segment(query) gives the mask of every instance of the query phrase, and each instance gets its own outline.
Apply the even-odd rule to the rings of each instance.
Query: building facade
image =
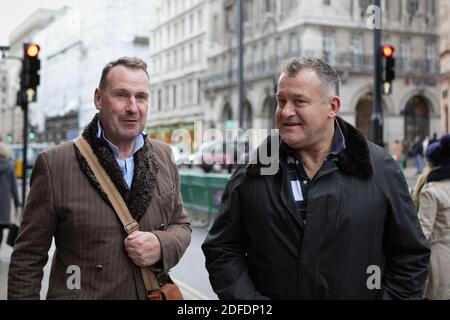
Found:
[[[6,58],[1,61],[4,70],[0,76],[0,79],[6,92],[0,100],[0,134],[4,136],[8,136],[12,143],[19,143],[23,141],[23,113],[21,109],[17,104],[17,92],[20,87],[20,81],[19,79],[22,66],[20,60],[23,56],[23,43],[32,42],[35,35],[42,29],[54,21],[58,13],[56,10],[40,9],[33,13],[18,26],[11,34],[9,38],[9,45],[10,49],[5,54]],[[34,108],[29,108],[29,120],[33,117]],[[4,93],[2,88],[0,90]]]
[[[98,85],[102,69],[108,62],[123,56],[138,56],[149,64],[149,43],[148,36],[153,15],[153,1],[139,0],[131,0],[124,2],[109,0],[100,0],[88,2],[81,2],[76,6],[65,7],[59,10],[46,11],[47,18],[43,24],[42,10],[35,11],[33,20],[29,19],[17,28],[11,37],[11,54],[21,57],[23,53],[22,42],[36,42],[42,47],[39,56],[41,61],[40,82],[37,92],[37,101],[29,104],[29,124],[37,129],[37,140],[59,143],[76,137],[92,118],[96,111],[93,100],[95,89]],[[15,142],[20,142],[22,133],[22,120],[20,107],[7,113],[4,121],[10,125],[5,132],[14,131]],[[15,104],[15,95],[19,87],[20,61],[11,61],[8,71],[10,75],[10,94],[9,105]]]
[[[172,132],[179,127],[189,130],[193,135],[194,127],[194,122],[203,120],[205,109],[209,107],[203,103],[201,80],[205,75],[207,70],[207,35],[210,0],[169,0],[167,1],[159,1],[156,10],[156,22],[151,31],[150,40],[151,51],[150,56],[152,67],[150,71],[151,81],[151,100],[147,127],[151,136],[170,143]]]
[[[62,8],[59,18],[36,35],[34,40],[42,46],[41,56],[41,84],[38,89],[38,99],[34,107],[37,111],[33,119],[41,132],[40,138],[45,141],[52,141],[57,143],[72,139],[89,123],[96,111],[93,100],[95,89],[98,85],[103,67],[109,62],[123,56],[138,56],[148,63],[148,35],[153,14],[151,1],[139,0],[132,0],[125,2],[109,0],[100,0],[89,2],[82,2],[78,5]]]
[[[274,93],[283,60],[297,56],[309,56],[322,57],[335,67],[340,77],[342,105],[340,114],[343,118],[359,127],[366,136],[370,137],[370,127],[372,107],[373,67],[373,33],[368,24],[371,13],[368,9],[372,2],[368,0],[340,0],[318,1],[291,0],[287,1],[264,0],[244,0],[244,70],[245,89],[244,128],[273,128],[275,108]],[[395,46],[396,72],[392,95],[383,95],[384,139],[388,145],[396,139],[413,140],[415,135],[426,136],[439,131],[440,108],[437,92],[438,59],[437,1],[402,0],[398,1],[383,1],[383,43]],[[237,0],[212,0],[208,57],[208,73],[202,84],[205,95],[205,123],[211,127],[216,126],[222,128],[236,126],[238,118],[237,57],[236,17]]]
[[[439,84],[441,107],[441,133],[443,134],[450,133],[450,114],[449,110],[450,106],[450,100],[449,96],[450,88],[450,5],[449,1],[443,0],[439,0],[440,28],[440,44],[439,48],[440,60],[440,69]]]
[[[9,85],[7,68],[5,61],[1,60],[0,63],[0,137],[3,139],[8,139],[8,140],[12,138],[11,134],[6,127],[8,127],[6,114],[10,112],[10,108],[8,96],[8,89]]]

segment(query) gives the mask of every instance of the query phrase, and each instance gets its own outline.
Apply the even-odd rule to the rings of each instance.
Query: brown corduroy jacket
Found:
[[[146,299],[145,290],[139,268],[129,258],[124,248],[125,233],[122,225],[98,183],[82,157],[71,141],[41,154],[37,158],[31,179],[31,185],[18,238],[11,259],[8,280],[8,299],[39,299],[43,269],[48,259],[48,252],[54,236],[56,245],[50,276],[47,299]],[[110,155],[99,157],[101,163],[112,168],[105,168],[120,191],[132,214],[138,219],[141,231],[153,231],[161,241],[162,259],[157,265],[162,272],[157,275],[164,282],[166,272],[177,264],[190,242],[191,228],[181,199],[178,170],[171,160],[170,148],[162,143],[151,139],[146,141],[145,146],[135,158],[135,172],[131,190],[124,189],[124,181],[117,180],[117,171]],[[76,281],[73,277],[77,267],[80,272],[80,289],[73,288]],[[97,148],[91,134],[87,128],[82,136],[90,137],[90,145]],[[101,158],[109,158],[109,162]]]

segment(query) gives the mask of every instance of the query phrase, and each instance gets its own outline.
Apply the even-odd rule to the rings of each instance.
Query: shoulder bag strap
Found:
[[[119,192],[104,169],[100,164],[98,159],[94,153],[91,147],[83,137],[80,136],[74,140],[74,143],[88,163],[89,166],[97,179],[103,190],[107,195],[117,215],[122,223],[127,234],[129,234],[139,229],[138,223],[131,215],[128,208]],[[148,267],[141,268],[142,277],[148,294],[150,299],[158,299],[162,294],[155,275]]]

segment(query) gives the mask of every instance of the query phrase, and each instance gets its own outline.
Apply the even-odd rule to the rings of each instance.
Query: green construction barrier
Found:
[[[181,189],[184,205],[190,216],[191,222],[194,226],[208,226],[213,219],[213,215],[217,213],[220,205],[220,201],[227,182],[230,176],[229,174],[219,174],[203,173],[184,171],[180,172]]]

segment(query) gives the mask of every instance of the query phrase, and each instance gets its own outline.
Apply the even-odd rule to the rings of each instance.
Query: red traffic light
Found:
[[[393,46],[388,45],[384,45],[386,46],[383,46],[383,56],[386,57],[392,57],[395,50]]]
[[[26,54],[28,57],[33,58],[37,57],[40,51],[40,49],[39,45],[35,44],[29,44],[27,48],[26,49]]]

